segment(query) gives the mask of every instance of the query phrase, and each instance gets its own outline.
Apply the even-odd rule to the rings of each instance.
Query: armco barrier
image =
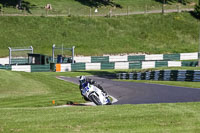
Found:
[[[170,81],[187,81],[200,82],[200,70],[162,70],[160,71],[153,71],[141,72],[125,73],[119,73],[116,75],[117,79],[138,80],[153,80]]]

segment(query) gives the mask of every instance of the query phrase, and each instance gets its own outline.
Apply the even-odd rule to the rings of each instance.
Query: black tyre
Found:
[[[99,99],[96,95],[92,94],[91,93],[90,98],[92,101],[93,102],[97,105],[102,105],[101,101]]]

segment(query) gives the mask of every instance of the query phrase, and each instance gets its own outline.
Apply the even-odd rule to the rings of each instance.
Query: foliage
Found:
[[[199,20],[200,18],[200,3],[195,6],[194,14]]]

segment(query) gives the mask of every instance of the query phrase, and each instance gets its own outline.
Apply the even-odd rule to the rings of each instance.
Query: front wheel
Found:
[[[101,101],[99,99],[96,95],[92,94],[90,96],[91,101],[95,103],[97,105],[102,105]]]

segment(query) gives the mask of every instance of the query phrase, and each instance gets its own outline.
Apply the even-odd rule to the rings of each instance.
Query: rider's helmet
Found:
[[[81,83],[85,83],[86,81],[86,77],[84,76],[80,76],[79,82]]]

